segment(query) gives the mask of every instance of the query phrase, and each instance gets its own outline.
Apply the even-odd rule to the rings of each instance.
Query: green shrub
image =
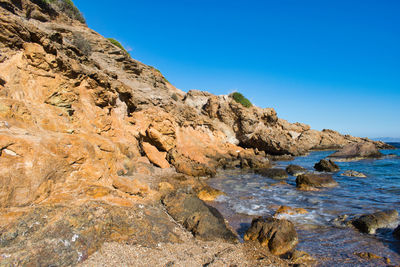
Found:
[[[121,45],[122,44],[115,39],[113,38],[107,38],[112,44],[118,47],[127,53],[128,53],[126,49]]]
[[[237,102],[243,105],[243,106],[248,108],[252,106],[252,103],[240,93],[239,92],[235,92],[230,95],[236,102]]]
[[[90,42],[84,38],[81,34],[77,33],[74,33],[73,38],[73,45],[78,48],[80,52],[84,55],[88,56],[91,54],[92,50],[92,48]]]
[[[66,15],[71,18],[79,21],[85,24],[86,24],[86,22],[82,14],[79,10],[74,4],[71,0],[39,0],[40,3],[49,5],[55,10]],[[39,2],[37,1],[32,1],[35,2]]]

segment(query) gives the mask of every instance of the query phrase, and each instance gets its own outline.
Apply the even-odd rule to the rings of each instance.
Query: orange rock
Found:
[[[142,196],[148,193],[150,189],[148,185],[144,182],[136,178],[132,178],[117,176],[113,178],[113,180],[112,185],[117,189],[126,193],[133,195],[138,195]]]
[[[275,217],[281,214],[295,215],[298,214],[307,214],[308,212],[308,211],[302,208],[293,208],[286,206],[280,206],[275,213],[274,217]]]
[[[157,150],[157,148],[149,143],[145,142],[143,142],[142,145],[143,150],[150,161],[157,166],[161,167],[162,168],[169,168],[170,166],[167,160],[166,159],[166,152],[161,152]]]
[[[209,186],[206,186],[205,188],[199,191],[197,195],[198,197],[199,198],[204,201],[213,201],[217,198],[222,195],[226,195],[225,193],[217,189],[215,189]]]

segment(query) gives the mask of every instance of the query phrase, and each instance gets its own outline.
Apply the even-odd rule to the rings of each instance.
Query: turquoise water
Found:
[[[210,185],[225,192],[227,196],[220,197],[214,204],[228,219],[241,236],[249,225],[253,216],[264,216],[273,215],[280,205],[306,209],[309,213],[300,215],[285,215],[281,217],[293,221],[299,234],[300,242],[297,249],[306,251],[317,258],[322,259],[321,265],[350,266],[374,266],[384,264],[383,260],[365,261],[354,255],[354,252],[371,252],[383,257],[388,257],[393,264],[400,264],[400,241],[394,239],[391,233],[399,222],[391,225],[389,229],[384,229],[373,235],[362,234],[355,230],[335,223],[334,219],[342,215],[347,215],[351,218],[367,213],[388,209],[395,209],[400,212],[400,149],[381,151],[385,154],[396,154],[377,160],[363,160],[355,162],[338,162],[341,171],[333,175],[335,180],[339,183],[339,187],[313,192],[307,192],[296,190],[295,185],[295,177],[291,176],[286,180],[287,185],[274,185],[277,181],[253,173],[233,171],[223,171],[209,181]],[[317,151],[303,157],[297,157],[294,161],[282,162],[277,162],[277,167],[285,168],[289,164],[301,165],[312,172],[315,163],[329,155],[333,151]],[[368,178],[348,177],[339,175],[346,170],[354,170],[366,174]],[[395,145],[400,148],[399,144]]]

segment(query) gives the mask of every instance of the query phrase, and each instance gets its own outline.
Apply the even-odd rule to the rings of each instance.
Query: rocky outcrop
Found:
[[[365,142],[361,143],[351,144],[344,147],[340,150],[330,155],[329,157],[335,160],[340,161],[354,161],[364,159],[379,158],[383,156],[383,154],[379,151],[377,146],[373,143],[370,143]]]
[[[292,164],[286,167],[286,172],[291,175],[296,176],[296,177],[302,174],[304,174],[308,171],[306,169],[302,167],[297,165],[292,165]]]
[[[262,169],[256,169],[256,173],[266,177],[279,180],[288,178],[288,175],[284,169],[273,168],[269,169],[264,168]]]
[[[289,221],[284,219],[267,218],[265,219],[261,218],[257,218],[252,221],[250,228],[247,231],[244,236],[244,241],[258,241],[262,246],[267,248],[272,254],[277,255],[281,255],[293,250],[298,242],[297,232],[296,232],[293,224]]]
[[[332,175],[326,174],[318,174],[308,173],[297,176],[296,181],[296,187],[302,190],[310,190],[327,187],[328,188],[337,186],[338,184],[332,177]]]
[[[340,169],[338,165],[334,162],[331,160],[327,160],[323,159],[314,165],[314,169],[317,171],[324,172],[338,172]]]
[[[180,223],[195,236],[204,240],[213,240],[222,239],[231,242],[236,242],[238,237],[230,230],[228,229],[222,216],[216,209],[206,204],[194,195],[183,193],[173,193],[166,196],[162,201],[165,206],[167,211],[174,219]]]
[[[353,226],[357,228],[360,231],[364,233],[373,234],[378,230],[376,229],[389,227],[392,224],[397,221],[398,216],[398,212],[395,210],[388,210],[386,211],[381,211],[371,214],[362,215],[362,216],[352,221]]]

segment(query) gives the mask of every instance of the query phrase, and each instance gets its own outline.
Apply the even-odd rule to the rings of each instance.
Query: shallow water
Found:
[[[353,252],[371,252],[380,256],[390,258],[391,264],[400,265],[400,242],[392,237],[392,231],[399,222],[392,225],[390,229],[384,229],[373,235],[362,234],[354,229],[334,224],[333,220],[342,214],[351,217],[386,209],[395,209],[400,212],[400,149],[381,151],[385,154],[397,154],[393,156],[377,160],[365,160],[354,162],[337,162],[342,170],[334,175],[334,179],[339,183],[339,187],[313,192],[298,191],[295,187],[295,177],[291,176],[286,180],[287,185],[275,185],[278,181],[252,173],[235,171],[223,171],[209,181],[210,185],[225,192],[227,196],[220,197],[213,205],[219,209],[241,236],[249,226],[253,216],[264,216],[273,215],[278,207],[282,205],[298,208],[305,208],[309,213],[301,215],[282,216],[294,222],[299,235],[298,249],[306,251],[313,256],[320,259],[320,265],[351,266],[368,266],[385,265],[383,260],[364,261],[357,256]],[[289,164],[301,165],[312,172],[315,163],[329,155],[333,151],[317,151],[303,157],[297,157],[294,161],[282,162],[277,162],[277,167],[285,168]],[[354,170],[366,174],[368,178],[348,177],[339,175],[346,170]]]

